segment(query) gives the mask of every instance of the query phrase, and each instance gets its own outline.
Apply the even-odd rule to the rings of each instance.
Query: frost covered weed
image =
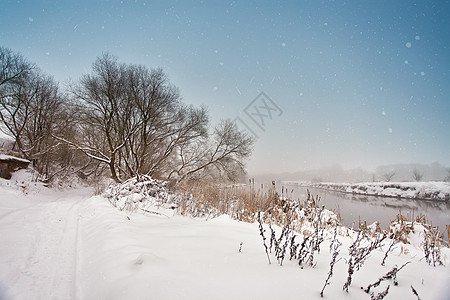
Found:
[[[385,266],[385,263],[389,253],[393,250],[395,245],[400,241],[393,239],[392,238],[390,245],[385,253],[385,254],[381,263],[382,266]]]
[[[368,246],[361,245],[364,238],[365,239],[364,235],[359,231],[355,240],[349,248],[349,255],[350,257],[348,261],[348,276],[346,281],[343,286],[343,290],[347,292],[350,285],[352,281],[352,277],[355,271],[357,271],[361,269],[365,261],[371,252],[375,249],[381,246],[381,242],[386,238],[386,234],[379,234],[374,238],[370,240]]]
[[[389,284],[386,289],[382,292],[380,294],[379,292],[376,296],[373,292],[370,294],[371,300],[379,300],[384,299],[384,298],[388,293],[390,286]]]
[[[332,241],[329,248],[330,249],[330,253],[333,253],[333,251],[335,248],[335,243],[339,243],[339,241],[337,239],[338,228],[337,225],[334,229],[334,233]]]
[[[367,286],[364,290],[364,292],[369,293],[371,288],[374,287],[376,287],[380,285],[382,281],[388,280],[392,279],[395,286],[399,285],[398,284],[397,277],[397,273],[408,264],[411,262],[409,261],[408,261],[399,268],[396,266],[390,271],[385,275],[380,278],[374,283]],[[363,289],[363,287],[360,288]]]
[[[266,238],[264,234],[265,230],[264,230],[260,216],[260,213],[258,213],[258,217],[257,218],[259,225],[260,234],[263,240],[263,245],[265,249],[266,254],[268,259],[268,263],[271,264],[270,257],[268,252],[268,248],[266,244]]]
[[[338,262],[336,259],[340,252],[339,248],[343,244],[336,239],[337,229],[335,232],[335,236],[330,246],[330,251],[332,251],[332,256],[330,264],[330,269],[324,285],[320,293],[320,296],[323,297],[326,286],[330,284],[330,280],[333,274],[334,265]]]
[[[408,221],[408,218],[400,213],[399,211],[395,220],[391,222],[390,229],[389,227],[390,238],[396,240],[403,242],[404,244],[408,244],[409,242],[408,237],[411,232],[414,233],[414,222],[410,221]]]
[[[423,248],[425,256],[426,262],[430,265],[436,266],[437,265],[443,265],[443,263],[441,259],[440,252],[439,241],[443,239],[440,235],[439,231],[436,229],[432,228],[429,230],[424,229],[424,239]]]
[[[293,258],[296,259],[297,257],[297,250],[299,245],[295,240],[297,236],[298,235],[293,234],[290,240],[290,248],[289,246],[290,254],[290,258],[288,259],[292,260]]]
[[[309,236],[304,235],[302,243],[298,246],[300,247],[297,256],[298,264],[301,265],[305,262],[308,255],[310,251],[311,243],[311,237]]]
[[[450,225],[446,225],[446,229],[448,241],[449,245],[450,243]]]
[[[289,260],[296,259],[299,265],[301,266],[305,264],[314,268],[314,258],[315,252],[320,253],[320,244],[324,241],[323,234],[324,230],[322,227],[322,216],[323,208],[317,208],[318,212],[315,212],[315,217],[311,223],[312,231],[308,231],[308,234],[303,234],[303,239],[301,243],[297,243],[296,240],[297,235],[293,229],[292,231],[292,222],[298,217],[299,213],[295,208],[291,211],[286,211],[286,214],[283,219],[285,223],[281,230],[280,234],[278,238],[275,231],[270,222],[268,226],[271,232],[270,238],[269,251],[273,254],[280,265],[282,265],[289,250]],[[258,212],[258,220],[261,234],[263,226],[260,215]],[[263,235],[263,242],[265,245],[265,238]],[[270,215],[266,219],[271,220]],[[309,209],[309,213],[313,212]],[[301,209],[300,212],[304,212]]]
[[[413,294],[417,297],[418,300],[422,300],[421,299],[418,293],[411,284],[411,289]]]
[[[307,256],[306,263],[310,265],[311,266],[313,266],[314,256],[316,250],[319,254],[320,252],[320,245],[323,241],[323,233],[324,229],[319,230],[321,221],[321,214],[324,208],[322,207],[319,212],[316,218],[313,222],[313,225],[314,231],[312,235],[310,240],[309,251]]]

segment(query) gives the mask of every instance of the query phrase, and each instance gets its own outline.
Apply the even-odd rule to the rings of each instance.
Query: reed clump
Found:
[[[274,187],[266,189],[263,187],[256,189],[253,184],[249,186],[241,184],[221,183],[211,181],[207,182],[191,182],[178,187],[181,197],[179,205],[179,213],[183,215],[189,215],[197,217],[212,216],[214,217],[219,215],[226,214],[237,220],[247,222],[255,222],[257,218],[257,213],[263,211],[267,211],[277,204],[279,196]]]

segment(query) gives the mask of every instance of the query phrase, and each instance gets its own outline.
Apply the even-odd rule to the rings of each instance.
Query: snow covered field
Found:
[[[450,199],[450,182],[379,182],[357,183],[350,184],[348,183],[317,183],[295,182],[285,182],[288,184],[294,184],[335,191],[340,192],[364,195],[390,197],[434,200],[449,201]]]
[[[257,223],[252,224],[235,221],[224,215],[210,220],[180,216],[170,209],[154,209],[161,214],[146,214],[121,211],[100,196],[92,196],[91,189],[79,189],[63,191],[53,191],[13,177],[12,181],[0,180],[0,299],[300,299],[318,299],[329,270],[331,257],[329,247],[333,236],[332,232],[325,232],[320,254],[316,254],[315,267],[306,266],[302,268],[294,261],[286,260],[281,267],[271,253],[272,264],[268,264]],[[361,269],[355,273],[348,294],[342,290],[347,274],[348,249],[356,235],[341,226],[338,239],[343,243],[330,285],[325,289],[324,299],[371,299],[361,288],[376,281],[394,267],[412,261],[397,274],[398,286],[394,286],[392,280],[382,282],[380,286],[372,289],[376,294],[391,286],[385,299],[417,299],[410,289],[412,284],[422,299],[447,299],[450,294],[450,249],[441,248],[441,256],[445,266],[431,266],[426,263],[421,245],[423,237],[419,226],[410,237],[411,244],[399,244],[388,257],[385,266],[380,265],[388,246],[388,241],[382,249],[374,250]]]

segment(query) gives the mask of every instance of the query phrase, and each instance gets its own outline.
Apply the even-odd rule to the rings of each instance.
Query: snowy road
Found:
[[[44,193],[39,193],[38,197],[26,197],[21,191],[4,191],[0,197],[0,240],[1,244],[0,253],[0,284],[7,284],[7,286],[0,286],[0,299],[77,299],[77,288],[76,281],[78,254],[79,209],[83,202],[91,193],[87,190],[77,190],[76,194],[67,192],[63,193],[50,192]]]

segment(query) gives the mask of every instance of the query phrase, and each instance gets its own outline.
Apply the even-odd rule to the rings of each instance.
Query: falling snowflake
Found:
[[[420,36],[418,35],[416,35],[415,38],[416,40],[420,40]]]
[[[281,43],[281,46],[284,47],[286,46],[286,43],[282,42],[284,43]]]
[[[387,113],[383,110],[385,109],[382,110],[382,115],[385,116],[386,114]]]
[[[404,63],[407,64],[409,63],[408,60],[405,60]]]
[[[411,42],[408,42],[404,45],[408,48],[411,48],[412,46]]]
[[[389,128],[388,131],[391,135],[393,131],[392,128]]]
[[[28,18],[29,22],[33,22],[35,20],[31,17]]]
[[[425,72],[422,71],[420,74],[422,75],[420,76],[425,76]]]

